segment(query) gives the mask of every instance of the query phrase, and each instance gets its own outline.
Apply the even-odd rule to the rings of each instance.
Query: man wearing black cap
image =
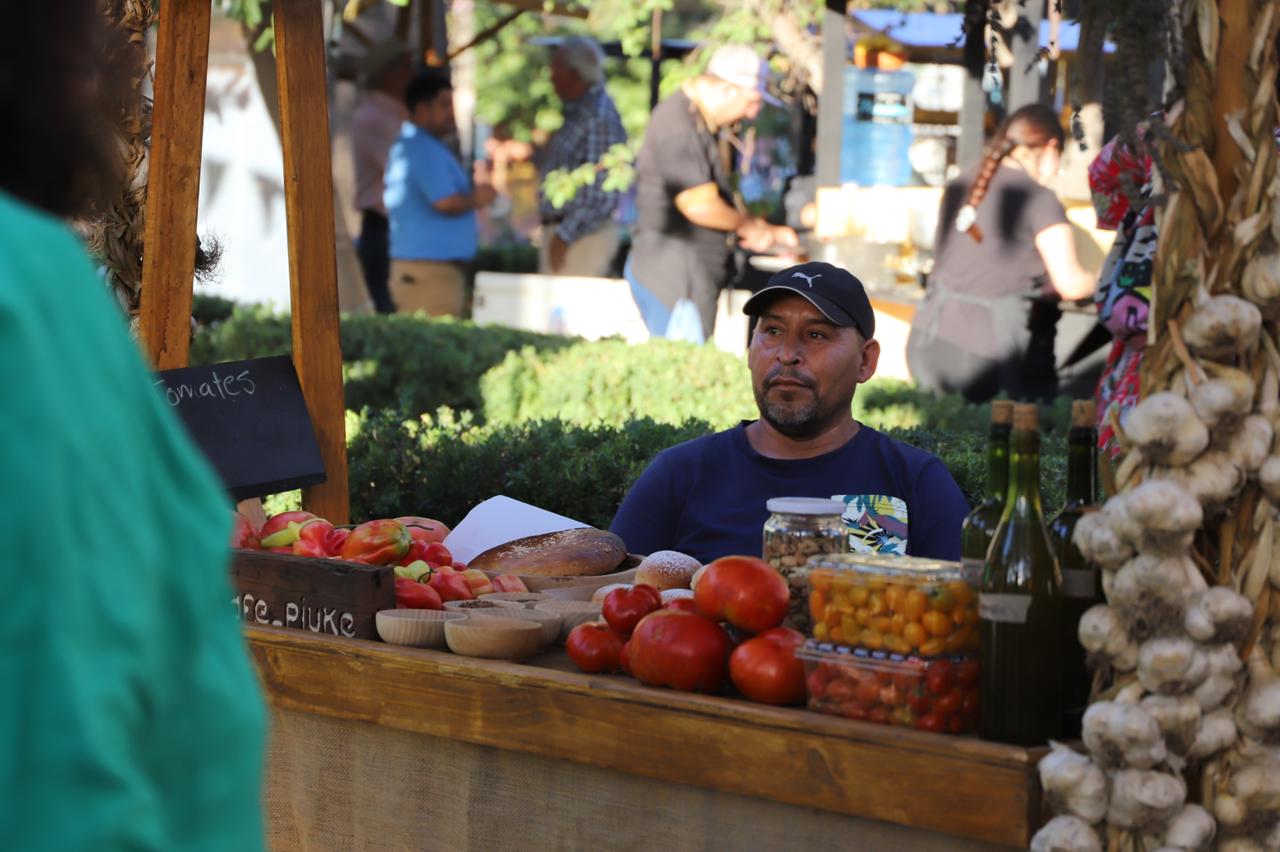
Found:
[[[810,262],[780,271],[745,304],[744,312],[758,319],[747,356],[760,418],[661,452],[634,484],[610,526],[635,554],[677,549],[704,562],[729,554],[759,554],[768,498],[790,496],[833,498],[846,502],[845,520],[855,549],[958,560],[961,524],[969,509],[963,495],[943,463],[934,456],[894,440],[852,419],[851,404],[857,385],[873,377],[879,356],[874,313],[859,279],[828,263]]]

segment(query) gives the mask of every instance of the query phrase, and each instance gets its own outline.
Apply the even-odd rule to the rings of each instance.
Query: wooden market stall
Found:
[[[588,676],[569,670],[562,651],[545,654],[524,665],[471,659],[349,637],[344,619],[306,613],[277,628],[242,584],[237,604],[253,624],[244,631],[274,717],[264,793],[270,844],[275,849],[572,847],[815,848],[973,849],[1026,845],[1042,818],[1032,750],[892,728],[736,700],[647,688],[622,677]],[[274,0],[281,107],[292,302],[293,360],[319,441],[328,481],[304,490],[304,506],[338,524],[348,521],[348,501],[322,13],[320,0]],[[148,353],[160,370],[186,365],[210,11],[208,3],[167,4],[160,19],[141,328]],[[277,559],[283,575],[304,573],[308,559],[238,551],[237,562],[254,571]],[[374,602],[390,600],[384,576],[347,570],[342,581],[362,584]]]

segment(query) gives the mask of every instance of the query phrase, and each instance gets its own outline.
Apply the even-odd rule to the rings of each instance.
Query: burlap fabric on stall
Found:
[[[288,850],[557,850],[766,850],[881,849],[961,852],[989,848],[984,845],[815,810],[640,777],[517,752],[419,735],[375,725],[274,709],[265,791],[269,846],[277,852]]]

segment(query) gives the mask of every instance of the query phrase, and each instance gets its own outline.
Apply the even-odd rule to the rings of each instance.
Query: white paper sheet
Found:
[[[580,522],[504,496],[499,495],[477,504],[445,539],[444,543],[456,561],[469,563],[475,556],[493,547],[524,537],[590,526]]]

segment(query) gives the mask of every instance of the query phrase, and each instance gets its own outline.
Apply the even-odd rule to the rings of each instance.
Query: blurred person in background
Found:
[[[466,269],[476,254],[478,242],[476,210],[492,203],[497,195],[491,184],[473,184],[444,140],[456,130],[452,87],[446,73],[434,68],[413,78],[407,86],[405,100],[409,115],[390,153],[386,173],[384,199],[390,221],[391,296],[399,312],[425,311],[428,315],[461,317],[465,306]]]
[[[369,294],[378,313],[392,313],[395,309],[388,288],[389,266],[389,224],[383,199],[385,170],[390,150],[408,117],[404,101],[405,89],[412,75],[409,51],[398,41],[390,41],[371,46],[361,61],[362,93],[352,116],[350,131],[355,179],[355,205],[361,216],[361,228],[357,249]]]
[[[925,390],[962,394],[972,402],[984,402],[1002,392],[1015,399],[1052,399],[1057,389],[1054,344],[1059,300],[1078,300],[1092,295],[1097,281],[1079,262],[1070,223],[1062,204],[1047,184],[1058,172],[1065,135],[1056,113],[1037,103],[1015,111],[1002,123],[977,168],[965,171],[947,185],[942,200],[935,246],[935,260],[924,300],[914,317],[907,347],[908,367],[916,383]]]
[[[5,848],[28,851],[89,849],[256,850],[265,844],[260,800],[265,720],[263,703],[233,609],[229,576],[230,499],[158,391],[120,312],[64,218],[85,215],[120,191],[122,168],[114,123],[141,68],[108,67],[104,57],[129,55],[111,47],[100,3],[93,0],[11,4],[0,32],[0,249],[0,357],[22,375],[0,386],[0,534],[12,551],[0,562],[6,609],[0,624],[0,820]]]
[[[731,167],[723,141],[731,125],[757,116],[767,91],[768,64],[746,45],[728,45],[715,50],[704,73],[688,82],[654,108],[636,162],[636,220],[632,247],[624,272],[637,306],[651,335],[702,342],[713,334],[718,296],[730,276],[734,236],[747,251],[766,252],[775,246],[796,247],[799,240],[794,230],[743,211],[735,202]]]
[[[564,122],[541,152],[537,162],[541,175],[557,170],[573,170],[586,164],[596,164],[612,145],[626,142],[626,134],[616,107],[604,87],[603,53],[595,41],[585,38],[567,38],[552,54],[550,64],[551,83],[564,108]],[[539,206],[543,235],[538,269],[542,273],[587,276],[606,276],[618,246],[618,228],[612,220],[621,195],[603,190],[606,174],[600,170],[592,184],[581,188],[564,206],[556,207],[540,189]]]

